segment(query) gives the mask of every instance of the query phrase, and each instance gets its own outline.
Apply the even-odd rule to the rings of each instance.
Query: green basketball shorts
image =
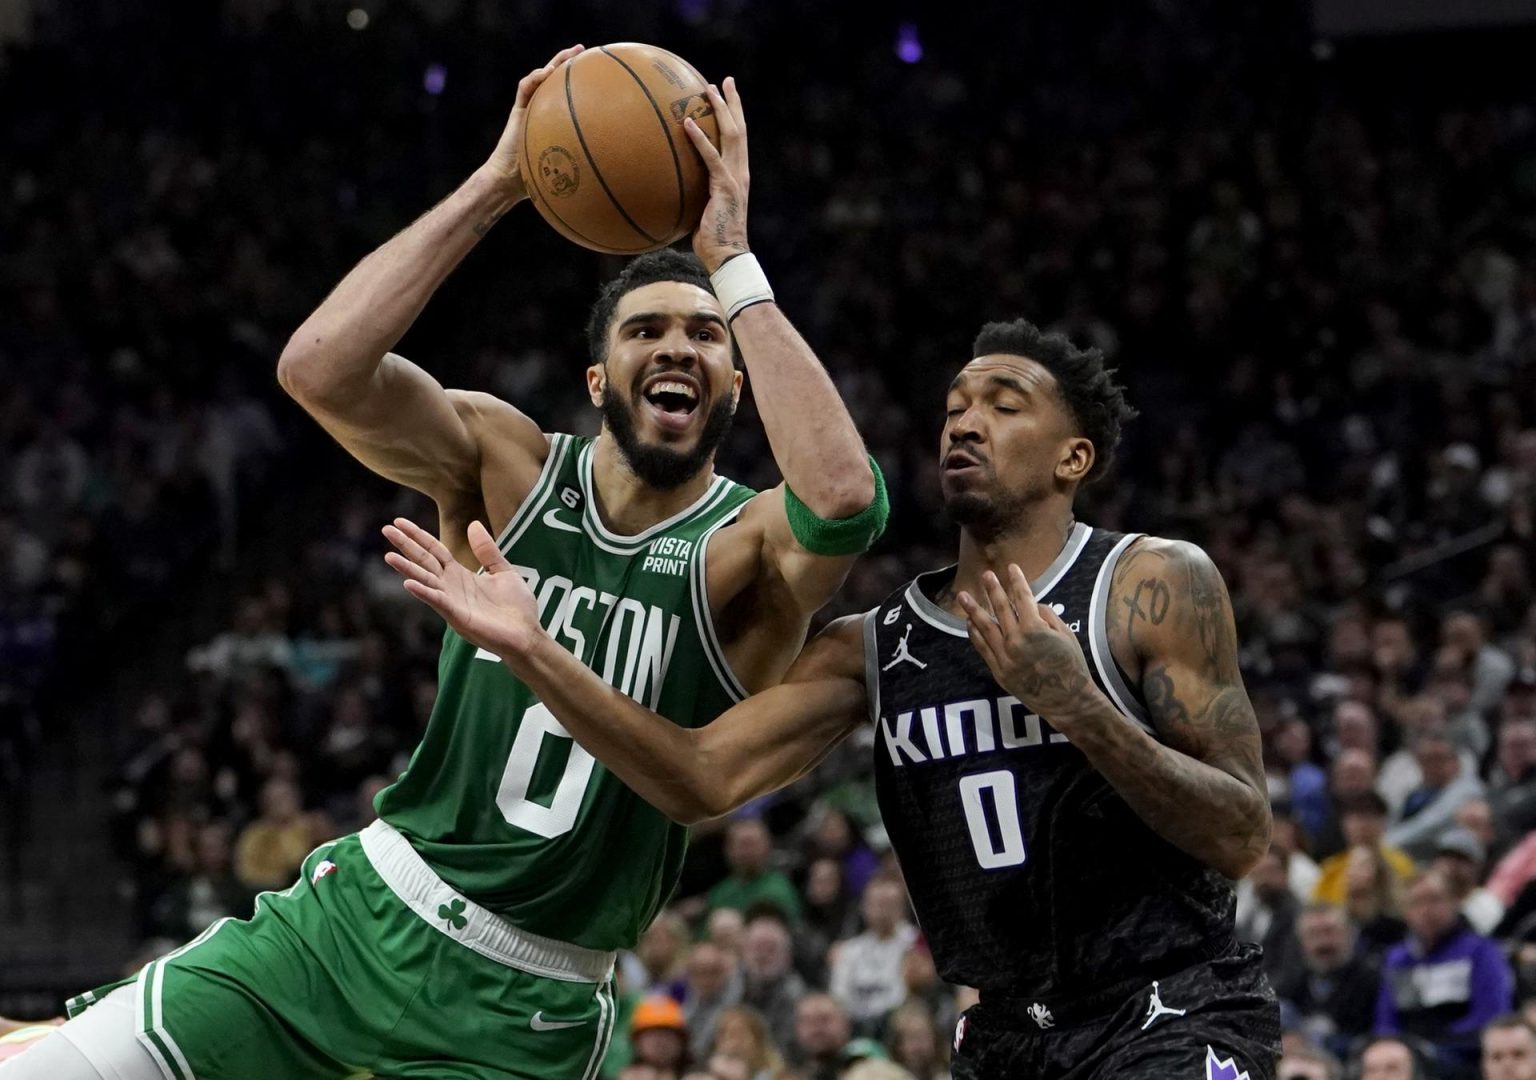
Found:
[[[613,955],[528,934],[452,890],[436,876],[401,834],[380,821],[361,832],[318,848],[305,859],[298,882],[284,892],[262,894],[250,921],[222,919],[190,943],[146,965],[136,977],[81,995],[66,1006],[72,1017],[118,987],[133,986],[136,1035],[169,1080],[258,1080],[376,1076],[519,1080],[592,1080],[605,1054],[614,1024]]]

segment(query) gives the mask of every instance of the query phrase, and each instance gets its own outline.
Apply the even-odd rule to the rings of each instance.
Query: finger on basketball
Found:
[[[727,76],[722,85],[725,99],[738,134],[744,138],[747,134],[747,128],[741,96],[734,76]]]
[[[689,117],[684,119],[684,128],[710,173],[712,180],[722,168],[722,159],[719,152],[693,118]]]

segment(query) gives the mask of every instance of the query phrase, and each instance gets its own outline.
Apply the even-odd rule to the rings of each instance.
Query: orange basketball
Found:
[[[683,118],[691,116],[718,147],[718,128],[704,78],[688,62],[665,50],[644,44],[620,43],[586,50],[561,66],[534,92],[524,125],[521,164],[522,177],[540,214],[561,234],[584,247],[605,253],[636,254],[665,247],[693,231],[708,197],[708,172],[683,127]]]

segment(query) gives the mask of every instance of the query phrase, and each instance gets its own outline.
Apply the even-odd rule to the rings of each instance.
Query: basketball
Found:
[[[644,44],[620,43],[587,50],[567,61],[541,85],[531,100],[523,131],[521,175],[538,211],[553,228],[577,244],[604,253],[637,254],[665,247],[692,232],[708,198],[708,174],[682,124],[691,115],[717,147],[720,141],[705,79],[688,62],[665,50]]]

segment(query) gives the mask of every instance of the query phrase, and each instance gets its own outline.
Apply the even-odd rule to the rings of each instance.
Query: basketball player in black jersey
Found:
[[[875,766],[880,809],[941,975],[982,992],[956,1028],[953,1074],[959,1078],[1268,1080],[1278,1052],[1278,1011],[1253,949],[1233,939],[1233,885],[1265,852],[1271,827],[1256,722],[1239,674],[1231,606],[1220,575],[1204,552],[1187,543],[1107,532],[1073,520],[1075,491],[1105,469],[1130,410],[1097,350],[1081,350],[1022,321],[985,326],[949,392],[941,453],[944,502],[961,528],[958,564],[918,577],[869,614],[836,621],[809,643],[781,685],[750,698],[697,731],[677,727],[604,684],[541,629],[537,603],[483,529],[471,526],[470,543],[488,572],[471,576],[433,536],[403,520],[385,530],[399,551],[389,561],[459,633],[501,656],[584,746],[643,797],[684,823],[716,816],[799,777],[861,724],[876,724]],[[705,563],[710,577],[742,572],[724,559]]]

